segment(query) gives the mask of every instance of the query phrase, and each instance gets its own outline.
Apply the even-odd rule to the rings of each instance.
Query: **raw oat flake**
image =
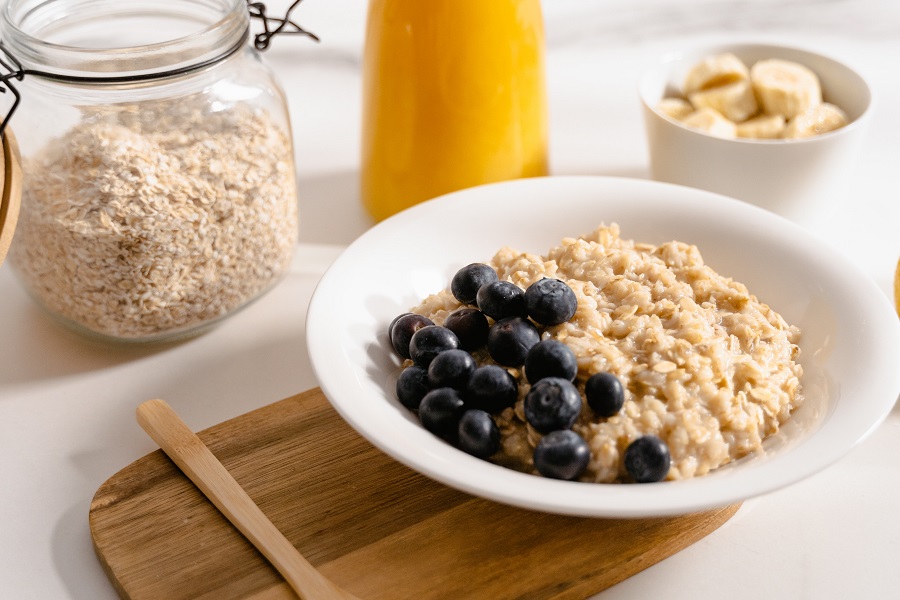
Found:
[[[213,113],[204,103],[181,99],[177,101],[111,107],[105,112],[82,122],[48,144],[23,164],[27,182],[11,261],[30,294],[48,310],[79,329],[119,339],[146,339],[189,330],[217,319],[246,304],[274,284],[287,269],[297,237],[297,206],[290,136],[262,109],[239,105]]]

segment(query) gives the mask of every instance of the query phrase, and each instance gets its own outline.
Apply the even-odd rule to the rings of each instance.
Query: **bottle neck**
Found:
[[[63,81],[131,81],[164,77],[193,70],[221,60],[243,46],[249,31],[249,14],[244,0],[9,0],[0,14],[0,37],[7,52],[19,62],[23,70]]]

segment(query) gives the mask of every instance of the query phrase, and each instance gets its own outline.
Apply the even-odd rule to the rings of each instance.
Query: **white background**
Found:
[[[295,13],[296,20],[323,38],[320,45],[301,39],[279,38],[265,56],[279,73],[289,99],[295,135],[302,212],[301,241],[291,274],[276,290],[211,333],[184,344],[160,349],[125,349],[98,346],[58,328],[29,303],[6,265],[0,275],[0,598],[112,600],[116,596],[92,551],[87,521],[89,503],[99,484],[129,463],[156,448],[134,422],[134,406],[151,397],[165,397],[194,429],[201,429],[315,386],[304,341],[305,308],[317,279],[341,248],[371,225],[359,206],[360,61],[366,10],[365,0],[306,0]],[[892,0],[642,0],[552,0],[545,2],[552,173],[647,177],[647,158],[636,88],[637,74],[665,51],[728,41],[760,41],[788,44],[824,52],[858,68],[872,83],[878,100],[867,143],[854,170],[852,187],[836,213],[825,217],[813,231],[848,255],[889,294],[894,266],[900,253],[900,175],[900,76],[900,4]],[[663,596],[670,599],[727,598],[895,598],[900,590],[900,411],[896,407],[885,424],[841,462],[797,485],[748,503],[721,529],[691,547],[600,595],[605,599]],[[273,14],[289,2],[269,2]]]

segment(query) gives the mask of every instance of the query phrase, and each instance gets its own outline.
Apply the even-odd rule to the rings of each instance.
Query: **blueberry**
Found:
[[[557,479],[570,480],[576,479],[585,471],[590,459],[590,449],[584,439],[572,430],[565,429],[551,432],[543,437],[536,446],[533,456],[536,469],[544,476]]]
[[[466,389],[466,397],[467,405],[473,408],[481,409],[490,413],[497,413],[508,407],[513,406],[518,398],[518,384],[515,378],[505,369],[496,365],[485,365],[477,368],[470,377]]]
[[[419,407],[418,415],[421,423],[425,429],[442,438],[452,441],[457,431],[460,418],[464,411],[464,401],[457,391],[451,388],[438,388],[427,393],[423,398]]]
[[[446,318],[444,325],[456,334],[459,340],[461,348],[470,351],[476,350],[486,345],[489,328],[487,317],[481,312],[474,308],[463,308],[455,311]]]
[[[540,380],[532,386],[524,400],[524,411],[526,419],[539,433],[546,433],[561,429],[568,429],[573,425],[581,411],[581,397],[576,387],[569,380],[553,377],[549,377]]]
[[[462,349],[452,349],[439,353],[431,362],[427,371],[428,384],[433,388],[449,387],[459,390],[464,389],[469,378],[476,367],[475,361],[471,354]]]
[[[662,481],[667,475],[670,468],[671,459],[669,449],[664,441],[654,435],[645,435],[634,440],[626,449],[624,457],[625,469],[634,480],[639,483],[645,483]]]
[[[492,416],[484,411],[476,409],[470,409],[463,414],[459,422],[458,429],[457,445],[464,451],[479,458],[487,458],[496,453],[500,445],[500,432]]]
[[[407,313],[403,313],[397,316],[393,319],[389,325],[387,332],[388,332],[388,338],[392,340],[393,336],[393,330],[397,322],[402,318],[409,315],[414,314],[408,312]]]
[[[417,410],[423,397],[431,388],[428,382],[428,374],[426,370],[420,367],[414,365],[404,369],[401,373],[397,381],[396,388],[397,397],[404,406],[413,410]]]
[[[490,328],[488,336],[488,349],[492,358],[499,364],[512,367],[517,367],[523,364],[528,353],[540,340],[540,335],[534,325],[522,317],[510,317],[497,322]]]
[[[546,377],[559,377],[571,381],[575,379],[578,369],[577,361],[573,351],[565,344],[555,339],[548,339],[539,342],[530,349],[524,361],[525,372],[528,382],[532,384]]]
[[[609,372],[600,372],[591,376],[587,381],[585,387],[585,393],[588,404],[599,417],[610,417],[619,412],[624,404],[624,388],[618,377]]]
[[[527,313],[534,321],[546,326],[561,324],[571,319],[575,314],[577,307],[577,298],[571,288],[566,283],[557,279],[543,278],[528,287],[525,293],[525,301]]]
[[[445,327],[430,325],[417,330],[413,335],[409,344],[410,356],[416,365],[427,368],[436,355],[444,351],[458,348],[459,343],[455,334]],[[400,321],[395,329],[399,328],[404,321]]]
[[[476,300],[477,292],[483,285],[498,281],[498,276],[495,270],[488,265],[480,263],[473,263],[464,267],[457,272],[452,279],[451,284],[451,291],[454,297],[460,302],[464,304],[474,304]]]
[[[523,317],[527,316],[525,301],[525,292],[513,283],[505,281],[496,281],[482,286],[477,293],[477,307],[485,314],[495,320],[516,316]]]
[[[421,328],[435,324],[429,319],[421,315],[410,313],[397,317],[389,328],[391,339],[391,343],[396,353],[404,358],[410,358],[410,352],[409,347],[412,336]]]

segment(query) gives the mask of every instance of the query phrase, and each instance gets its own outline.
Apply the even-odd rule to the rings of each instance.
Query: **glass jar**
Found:
[[[248,41],[251,20],[244,0],[9,0],[0,14],[0,35],[6,51],[20,63],[25,75],[17,86],[23,98],[10,123],[18,135],[23,167],[23,195],[18,225],[8,261],[33,299],[61,322],[89,334],[115,340],[158,341],[195,334],[251,302],[274,286],[289,267],[298,232],[296,182],[290,122],[283,90]]]
[[[544,32],[540,0],[370,0],[363,60],[363,119],[361,193],[363,204],[374,218],[380,220],[422,201],[459,189],[486,183],[547,174],[548,124],[544,66]]]

